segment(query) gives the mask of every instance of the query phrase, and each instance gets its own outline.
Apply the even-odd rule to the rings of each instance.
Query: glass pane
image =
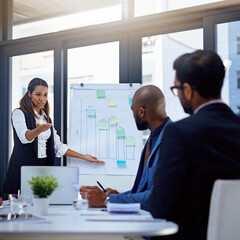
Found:
[[[240,116],[240,90],[239,86],[240,76],[239,71],[240,73],[240,64],[239,66],[240,58],[240,40],[239,42],[240,36],[240,21],[236,21],[234,22],[219,24],[216,26],[217,40],[217,51],[220,56],[224,62],[226,69],[226,74],[222,93],[222,97],[224,101],[228,104],[234,112]]]
[[[68,103],[69,105],[70,86],[71,84],[82,83],[96,83],[100,84],[113,83],[119,83],[119,42],[112,42],[108,43],[100,44],[89,46],[70,49],[68,51]]]
[[[196,0],[180,0],[182,1],[176,0],[166,0],[162,1],[158,0],[135,0],[134,11],[135,17],[147,15],[156,13],[163,12],[170,10],[172,10],[189,7],[199,5],[215,2],[221,1],[223,0],[200,0],[202,1]]]
[[[112,42],[108,43],[100,44],[89,46],[70,49],[68,51],[68,84],[77,83],[119,83],[119,42]]]
[[[49,86],[48,93],[48,98],[50,106],[50,115],[53,121],[53,74],[54,70],[53,51],[45,51],[47,52],[42,52],[17,56],[11,58],[12,64],[12,87],[11,92],[12,90],[11,97],[10,112],[19,107],[19,101],[27,91],[28,84],[33,78],[38,77],[43,79],[47,82]],[[12,147],[12,141],[10,141],[10,150]],[[12,134],[9,135],[12,137]]]
[[[184,112],[182,108],[178,98],[174,96],[170,90],[170,86],[174,84],[175,72],[173,69],[173,64],[174,60],[182,54],[189,52],[192,52],[196,49],[203,49],[203,29],[196,29],[198,30],[193,30],[162,35],[152,36],[142,38],[142,77],[144,85],[151,84],[158,86],[163,92],[165,96],[166,100],[166,107],[167,113],[173,121],[178,120],[187,116]]]
[[[42,1],[14,0],[13,15],[13,37],[14,39],[42,34],[46,33],[62,31],[63,30],[81,27],[109,22],[121,20],[122,12],[122,0],[90,0],[92,1],[84,0],[64,0],[58,1],[54,0]]]

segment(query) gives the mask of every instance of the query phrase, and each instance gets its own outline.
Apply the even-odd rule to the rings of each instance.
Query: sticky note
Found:
[[[123,129],[119,129],[117,130],[116,131],[116,136],[119,137],[125,137],[125,130]]]
[[[135,146],[135,138],[131,137],[127,138],[126,139],[126,145],[129,146]]]
[[[99,129],[102,130],[108,130],[108,122],[106,121],[100,121],[99,124]]]
[[[129,104],[131,107],[132,103],[132,98],[129,98]]]
[[[118,123],[118,119],[114,118],[110,118],[112,119],[109,119],[109,124],[112,125],[116,125]]]
[[[116,99],[109,99],[107,102],[108,107],[116,107],[117,103],[116,105]]]
[[[87,116],[96,116],[96,109],[86,109],[86,112]]]
[[[126,165],[126,160],[117,160],[117,165],[120,167],[125,167]]]
[[[97,90],[96,92],[97,98],[105,98],[105,90]]]

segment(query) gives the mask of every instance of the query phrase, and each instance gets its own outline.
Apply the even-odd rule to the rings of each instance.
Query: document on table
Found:
[[[132,214],[109,214],[105,216],[90,216],[85,218],[86,221],[107,221],[132,222],[162,222],[166,220],[162,219],[155,219],[150,215]]]
[[[107,206],[107,211],[111,213],[115,213],[113,212],[120,213],[139,213],[140,211],[140,203],[108,203]]]

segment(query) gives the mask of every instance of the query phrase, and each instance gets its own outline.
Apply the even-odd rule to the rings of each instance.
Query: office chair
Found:
[[[210,209],[208,225],[207,240],[240,240],[240,180],[216,180],[213,188],[210,205]]]

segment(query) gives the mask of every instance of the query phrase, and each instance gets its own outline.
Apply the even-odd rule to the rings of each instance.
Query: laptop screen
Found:
[[[71,167],[51,166],[21,166],[21,195],[28,196],[33,196],[30,184],[27,182],[33,178],[31,177],[51,175],[56,178],[57,178],[59,186],[57,188],[51,195],[49,198],[50,200],[50,204],[72,204],[77,197],[77,193],[76,189],[74,185],[79,185],[79,171],[78,167]]]

